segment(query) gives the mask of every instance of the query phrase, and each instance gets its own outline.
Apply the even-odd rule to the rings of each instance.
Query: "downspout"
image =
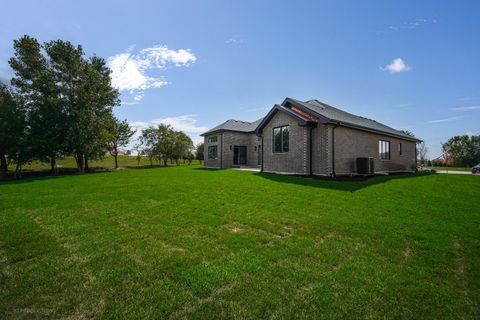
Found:
[[[331,174],[334,179],[336,177],[335,166],[335,136],[334,134],[335,128],[339,127],[340,125],[338,122],[336,125],[332,127],[332,172]]]
[[[309,171],[311,177],[313,174],[313,143],[312,139],[313,135],[312,133],[314,128],[313,126],[310,127],[309,148],[309,162],[310,160],[309,167]]]
[[[265,171],[264,170],[264,151],[263,138],[263,134],[261,137],[261,172]]]
[[[220,153],[220,167],[222,170],[223,166],[223,133],[222,131],[221,137],[220,150],[221,148]]]
[[[419,172],[418,171],[418,167],[417,158],[418,157],[417,152],[417,142],[415,142],[415,173]]]

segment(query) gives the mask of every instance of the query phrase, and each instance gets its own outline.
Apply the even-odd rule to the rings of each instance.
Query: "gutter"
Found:
[[[309,173],[311,177],[313,174],[313,143],[312,138],[313,134],[312,134],[314,127],[312,127],[314,126],[310,127],[309,148],[309,162],[310,160],[309,167]]]

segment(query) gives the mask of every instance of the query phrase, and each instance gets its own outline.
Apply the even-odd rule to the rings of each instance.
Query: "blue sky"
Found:
[[[2,3],[2,18],[0,22],[0,79],[9,79],[12,74],[6,61],[12,54],[12,41],[26,33],[44,41],[61,38],[83,45],[88,55],[95,54],[108,59],[114,71],[115,83],[122,91],[123,105],[115,110],[118,117],[128,119],[134,126],[141,128],[153,123],[166,122],[186,131],[197,141],[199,133],[228,119],[255,120],[264,115],[274,103],[280,103],[287,96],[304,100],[314,98],[353,113],[372,118],[398,129],[408,129],[427,142],[431,158],[440,155],[440,143],[457,134],[480,134],[480,1],[198,1],[7,1]]]

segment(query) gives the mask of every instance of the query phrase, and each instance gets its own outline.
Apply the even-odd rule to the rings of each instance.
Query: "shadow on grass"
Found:
[[[391,180],[404,179],[409,179],[423,177],[433,174],[431,173],[410,173],[394,174],[386,176],[376,176],[365,178],[364,177],[360,178],[348,179],[341,177],[335,179],[331,178],[306,177],[294,176],[289,176],[271,173],[264,173],[258,172],[253,174],[262,178],[281,183],[286,183],[321,188],[333,189],[343,191],[352,192],[371,186],[387,182]]]

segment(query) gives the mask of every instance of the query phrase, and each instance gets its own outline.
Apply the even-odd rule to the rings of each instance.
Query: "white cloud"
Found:
[[[412,68],[405,63],[402,58],[397,58],[393,60],[392,63],[382,68],[381,69],[381,70],[390,72],[391,73],[397,73],[410,71]]]
[[[157,126],[162,123],[171,125],[174,129],[183,131],[189,135],[192,140],[195,144],[199,143],[203,141],[203,138],[199,135],[209,129],[207,126],[201,126],[197,125],[198,120],[196,115],[189,114],[185,115],[176,116],[154,119],[148,122],[138,121],[130,122],[130,126],[138,130],[133,139],[138,139],[141,133],[141,130],[148,128],[150,126]]]
[[[470,131],[465,133],[467,134],[465,135],[468,135],[470,137],[476,135],[474,132]]]
[[[452,108],[452,110],[461,111],[479,110],[480,110],[480,106],[468,106],[466,107],[458,107]]]
[[[461,117],[449,117],[451,118],[447,118],[434,120],[427,121],[428,124],[433,124],[438,123],[449,122],[456,121],[462,119]]]
[[[164,45],[158,45],[148,48],[142,49],[137,53],[133,53],[133,47],[128,48],[125,52],[109,57],[107,61],[109,67],[112,71],[111,77],[112,79],[112,85],[122,92],[127,92],[133,95],[133,101],[122,103],[126,105],[137,104],[142,100],[146,89],[159,88],[169,83],[162,76],[152,76],[152,71],[165,69],[171,66],[178,67],[183,67],[188,66],[196,62],[196,56],[188,49],[173,50]]]
[[[439,21],[435,19],[416,18],[415,19],[408,21],[403,22],[402,24],[396,25],[392,25],[387,28],[391,31],[409,30],[412,30],[427,24],[435,24]]]
[[[226,44],[235,45],[239,45],[244,43],[244,39],[237,35],[234,35],[225,41]]]

